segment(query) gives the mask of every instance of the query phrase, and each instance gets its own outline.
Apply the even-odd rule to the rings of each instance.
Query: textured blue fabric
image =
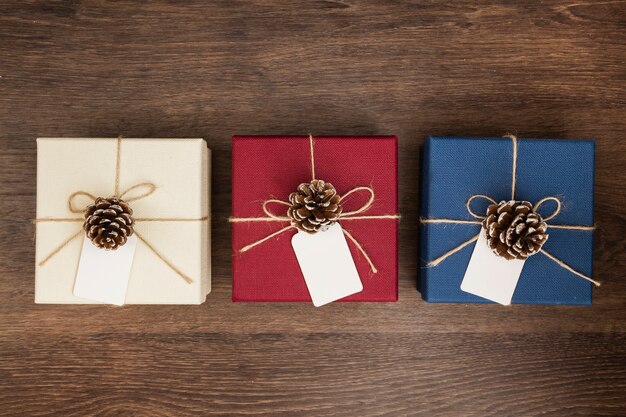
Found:
[[[476,220],[465,209],[466,199],[473,194],[485,194],[498,201],[510,199],[511,189],[513,145],[509,138],[472,138],[432,136],[427,139],[422,156],[422,188],[421,217]],[[556,140],[519,138],[518,146],[516,199],[534,202],[548,196],[557,196],[562,202],[561,212],[547,224],[593,225],[594,140]],[[427,262],[436,258],[480,232],[480,225],[438,224],[421,224],[420,261],[420,285],[422,296],[428,302],[490,303],[485,299],[463,292],[460,285],[473,250],[473,243],[434,267],[426,267]],[[592,301],[592,284],[564,269],[542,254],[537,254],[527,259],[512,300],[513,304],[545,304],[590,305]],[[546,250],[576,270],[588,276],[592,274],[593,235],[592,231],[579,231],[548,228],[549,238],[544,246]],[[476,213],[484,213],[487,204],[476,200],[472,207]],[[552,212],[555,205],[549,201],[539,211],[545,215]]]

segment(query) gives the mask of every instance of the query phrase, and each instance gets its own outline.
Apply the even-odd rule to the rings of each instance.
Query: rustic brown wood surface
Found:
[[[354,416],[610,416],[626,416],[626,287],[625,272],[626,196],[626,2],[622,1],[343,1],[292,2],[50,1],[1,1],[0,15],[0,415],[121,416],[235,415]],[[527,137],[597,138],[595,211],[598,225],[594,277],[602,281],[592,307],[437,305],[424,303],[416,290],[419,148],[427,134],[500,135],[511,131]],[[202,306],[50,306],[34,304],[34,231],[37,136],[118,136],[134,137],[205,137],[213,151],[213,292]],[[230,194],[231,134],[302,134],[310,130],[317,134],[397,134],[400,139],[400,301],[392,304],[333,304],[317,310],[309,304],[231,304]]]

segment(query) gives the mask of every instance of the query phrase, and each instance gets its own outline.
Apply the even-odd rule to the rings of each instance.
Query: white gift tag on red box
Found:
[[[95,246],[86,235],[84,238],[73,292],[74,296],[116,305],[124,305],[129,279],[137,242],[136,236],[132,235],[123,246],[119,247],[115,250],[105,250]]]
[[[334,223],[325,230],[311,234],[300,231],[292,237],[292,245],[314,305],[318,307],[331,302],[359,292],[364,289],[342,229],[338,223]]]
[[[508,260],[495,254],[489,247],[486,239],[482,230],[476,243],[461,285],[461,290],[503,305],[511,305],[511,300],[526,260]]]

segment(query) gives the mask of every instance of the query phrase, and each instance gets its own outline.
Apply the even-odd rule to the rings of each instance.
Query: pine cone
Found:
[[[547,224],[538,213],[534,212],[530,202],[510,200],[490,205],[487,210],[487,215],[482,224],[488,244],[495,254],[510,260],[515,259],[525,259],[538,252],[547,239]]]
[[[133,211],[126,202],[118,198],[113,197],[107,198],[98,197],[95,202],[87,207],[85,214],[85,220],[83,227],[87,235],[92,241],[94,245],[107,250],[114,250],[125,244],[127,240],[133,233],[134,220],[132,216]]]
[[[303,232],[314,233],[327,227],[338,219],[343,210],[341,205],[339,204],[340,198],[332,184],[319,180],[314,179],[309,183],[303,183],[298,186],[297,192],[291,193],[288,201],[292,204],[287,213],[291,220],[291,224]]]

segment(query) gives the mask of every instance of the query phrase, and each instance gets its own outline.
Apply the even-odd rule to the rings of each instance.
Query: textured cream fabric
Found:
[[[150,182],[157,186],[156,191],[147,197],[131,203],[136,218],[199,218],[210,214],[210,151],[203,139],[123,139],[121,143],[120,176],[120,191],[139,183]],[[211,290],[210,273],[210,219],[206,221],[182,222],[138,222],[135,229],[159,251],[161,255],[192,279],[194,283],[188,284],[141,242],[137,246],[126,297],[126,304],[201,304]],[[80,216],[69,211],[67,201],[70,194],[79,190],[106,197],[114,194],[116,154],[116,139],[86,138],[38,138],[38,154],[37,181],[37,218],[75,218]],[[72,293],[83,237],[74,240],[41,267],[37,264],[60,244],[79,230],[82,224],[78,222],[37,222],[36,227],[36,254],[35,303],[83,304],[95,302],[75,297]]]

